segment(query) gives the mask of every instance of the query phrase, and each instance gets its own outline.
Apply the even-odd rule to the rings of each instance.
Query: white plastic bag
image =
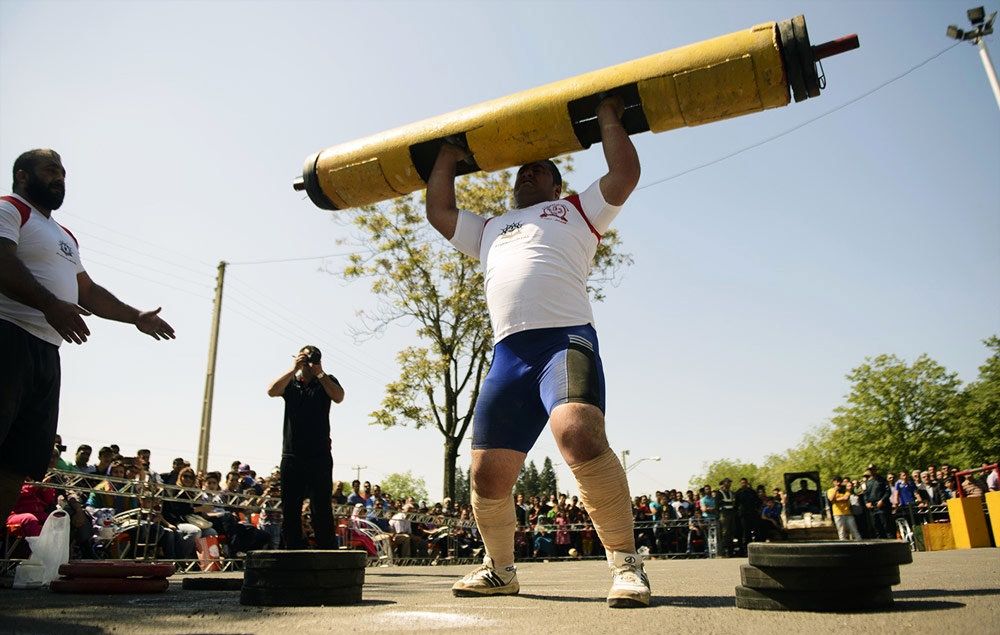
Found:
[[[35,563],[28,561],[22,561],[18,565],[15,571],[15,576],[12,587],[16,589],[36,589],[42,586],[45,567],[40,563]]]
[[[61,509],[57,509],[46,519],[39,536],[26,538],[31,550],[31,554],[28,562],[35,563],[41,563],[44,567],[44,572],[42,576],[42,583],[46,584],[59,577],[58,568],[69,561],[69,553],[70,519],[67,513]]]

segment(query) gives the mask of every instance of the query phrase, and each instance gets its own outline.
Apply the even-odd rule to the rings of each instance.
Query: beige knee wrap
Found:
[[[596,458],[570,466],[576,479],[582,501],[591,518],[596,531],[606,550],[627,553],[635,553],[631,500],[625,472],[616,454],[610,448]]]
[[[473,490],[472,497],[472,505],[478,529],[483,541],[486,551],[486,555],[492,559],[494,568],[501,569],[512,564],[514,560],[514,537],[516,525],[516,519],[513,496],[508,496],[502,499],[488,499],[480,496]]]

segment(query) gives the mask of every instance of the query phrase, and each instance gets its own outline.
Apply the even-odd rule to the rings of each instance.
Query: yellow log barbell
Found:
[[[820,59],[859,47],[857,36],[849,36],[814,47],[810,45],[803,15],[788,20],[769,23],[556,82],[322,150],[308,157],[294,189],[305,190],[314,204],[323,209],[336,210],[367,205],[423,189],[441,145],[447,141],[466,147],[472,156],[458,167],[459,174],[499,170],[584,149],[601,140],[594,109],[605,95],[621,95],[626,106],[622,121],[629,134],[666,131],[681,127],[699,125],[782,106],[819,95],[826,82],[815,68]]]

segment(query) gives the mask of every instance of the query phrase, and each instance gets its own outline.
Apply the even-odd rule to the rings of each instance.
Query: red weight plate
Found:
[[[139,578],[165,578],[171,576],[175,571],[175,566],[171,563],[151,563],[120,561],[73,561],[60,566],[59,571],[60,575],[70,578],[95,578],[118,579],[134,577]]]
[[[165,579],[148,579],[136,578],[132,579],[110,578],[71,578],[51,581],[50,590],[57,593],[94,594],[146,594],[166,591],[170,583]]]

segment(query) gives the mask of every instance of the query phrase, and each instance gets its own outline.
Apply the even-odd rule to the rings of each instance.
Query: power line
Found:
[[[142,255],[171,265],[199,275],[204,275],[204,270],[196,269],[155,255],[139,249],[111,241],[99,235],[90,233],[86,231],[76,229],[75,232],[88,237],[107,243],[111,245],[137,253]],[[86,251],[91,251],[91,247],[87,246]]]
[[[186,259],[192,260],[204,266],[212,266],[211,264],[196,259],[191,256],[169,248],[161,246],[146,239],[134,236],[113,228],[68,211],[63,211],[62,213],[91,224],[111,232],[141,243],[147,244],[163,251],[181,256]]]
[[[385,382],[388,375],[384,370],[377,368],[341,349],[324,341],[324,346],[336,351],[345,357],[368,369],[363,368],[346,362],[345,366],[374,381]],[[282,320],[289,319],[258,300],[234,288],[237,294],[245,296],[259,306],[255,307],[230,296],[229,300],[243,306],[252,314],[256,314],[258,318],[266,320],[279,329],[268,329],[276,333],[280,330],[287,332],[291,330],[286,322],[279,323],[260,315],[258,307],[262,308],[272,313]],[[204,288],[210,287],[165,271],[110,254],[97,249],[89,248],[88,252],[108,257],[136,267],[141,267],[176,280]],[[119,268],[101,261],[88,257],[87,261],[135,277],[193,295],[201,299],[205,298],[190,291],[164,282],[160,280],[143,276],[129,270]],[[316,340],[311,336],[306,336],[303,331],[293,331],[296,335],[304,340]],[[301,317],[294,316],[293,324],[301,321]],[[260,326],[264,325],[258,320],[250,320]],[[249,319],[247,314],[241,312],[237,314]]]
[[[249,265],[268,264],[294,262],[320,260],[336,257],[347,256],[351,255],[356,252],[345,252],[316,256],[279,259],[233,262],[228,262],[227,265]]]
[[[276,333],[280,332],[289,339],[293,336],[301,338],[300,342],[315,339],[305,335],[295,327],[290,327],[285,323],[279,323],[269,318],[258,313],[255,317],[253,321],[259,325],[263,326],[262,319],[274,327],[268,329]],[[381,382],[385,381],[384,376],[377,376],[366,370],[345,363],[344,366],[353,370],[371,380]],[[251,306],[235,298],[229,297],[229,301],[252,311],[256,310]],[[322,343],[326,346],[325,342]]]
[[[110,265],[91,258],[87,259],[88,264],[93,263],[131,276],[185,293],[196,297],[203,300],[212,300],[210,298],[200,295],[195,292],[168,284],[161,281],[146,277],[127,270]]]
[[[712,166],[783,137],[842,109],[854,104],[897,81],[924,66],[960,44],[960,42],[956,42],[900,74],[880,84],[874,88],[830,110],[775,135],[735,151],[724,156],[693,167],[665,178],[660,179],[636,188],[637,191],[673,180],[706,167]]]
[[[331,336],[337,336],[325,326],[311,318],[296,314],[287,309],[282,309],[287,315],[283,314],[275,309],[270,309],[256,298],[262,297],[271,301],[279,308],[284,304],[273,297],[262,293],[238,277],[232,276],[231,280],[253,291],[254,297],[237,289],[230,289],[237,293],[251,299],[270,311],[283,320],[291,319],[298,322],[305,322]],[[381,376],[386,376],[390,374],[345,350],[331,345],[332,349],[377,373]]]
[[[295,337],[302,338],[302,336],[294,334],[285,329],[275,328],[267,323],[260,320],[256,317],[249,315],[241,310],[230,307],[228,310],[238,315],[264,329],[285,339],[298,345],[301,344],[302,339],[296,340]],[[353,368],[353,370],[362,376],[373,381],[380,382],[386,381],[383,378],[374,376],[361,369]]]
[[[130,265],[147,269],[175,279],[184,282],[203,288],[211,288],[211,286],[205,283],[196,281],[186,278],[143,264],[134,262],[124,258],[98,250],[91,248],[87,248],[87,253],[94,253],[120,261]]]

